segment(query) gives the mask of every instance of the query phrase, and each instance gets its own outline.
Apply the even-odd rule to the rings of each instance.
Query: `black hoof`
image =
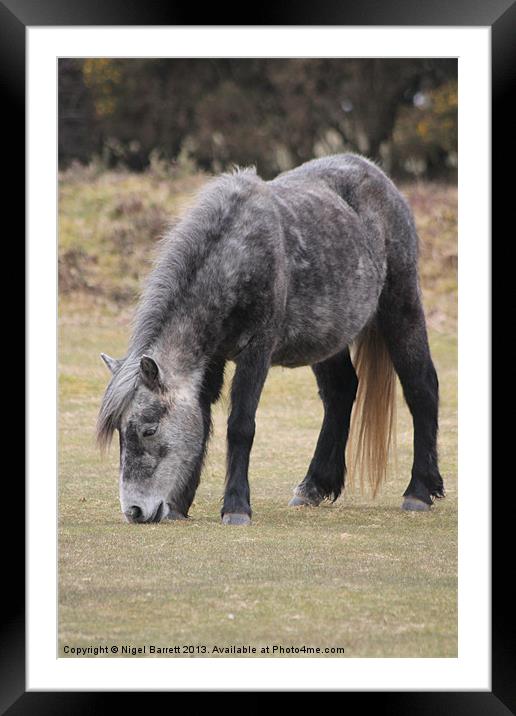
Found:
[[[296,495],[289,501],[288,506],[291,507],[298,507],[305,506],[316,507],[317,503],[311,501],[307,498],[303,496]]]
[[[222,516],[222,523],[226,525],[232,525],[247,526],[251,524],[251,520],[250,516],[244,513],[227,513]]]
[[[294,491],[294,497],[289,501],[288,506],[293,507],[300,507],[304,506],[311,507],[318,507],[322,500],[315,495],[309,497],[297,487]]]
[[[407,511],[430,511],[431,505],[415,497],[406,496],[403,501],[401,509]]]

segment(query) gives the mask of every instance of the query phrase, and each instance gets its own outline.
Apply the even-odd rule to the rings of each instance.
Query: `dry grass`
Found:
[[[292,489],[304,475],[315,445],[323,413],[310,369],[272,369],[257,413],[257,434],[250,468],[254,523],[248,529],[223,527],[218,520],[224,473],[226,399],[215,407],[215,429],[203,478],[188,523],[130,526],[123,522],[118,503],[116,449],[104,461],[98,456],[93,439],[95,416],[108,375],[98,357],[100,351],[122,356],[127,343],[130,314],[126,283],[133,292],[146,268],[136,264],[139,248],[129,255],[134,274],[113,271],[119,259],[112,228],[132,225],[129,194],[136,214],[154,203],[159,212],[175,211],[189,191],[204,180],[196,177],[162,187],[160,178],[105,176],[61,179],[61,253],[81,251],[94,261],[78,273],[90,286],[62,291],[60,311],[59,570],[60,587],[59,642],[62,646],[135,645],[230,645],[234,644],[269,645],[344,646],[347,656],[456,656],[457,650],[457,536],[456,271],[456,195],[453,189],[428,184],[406,189],[422,233],[422,271],[424,295],[431,321],[431,344],[441,383],[440,454],[448,495],[430,514],[403,514],[398,507],[410,473],[412,432],[408,413],[400,397],[398,409],[399,468],[374,502],[367,495],[345,494],[337,503],[307,510],[286,508]],[[107,287],[101,294],[96,289],[98,281]],[[112,214],[117,203],[122,207],[118,215]]]
[[[413,210],[420,239],[420,273],[428,324],[438,331],[457,332],[457,267],[458,263],[457,244],[457,187],[445,184],[419,182],[401,188]]]
[[[87,169],[76,169],[60,175],[59,248],[60,296],[74,296],[79,292],[88,294],[103,302],[113,301],[120,307],[132,306],[137,297],[142,278],[148,273],[154,253],[154,245],[166,229],[189,204],[197,191],[207,179],[206,175],[198,174],[175,177],[151,172],[141,175],[122,172],[93,173]],[[421,275],[429,325],[439,331],[455,331],[457,318],[457,188],[451,185],[423,182],[400,187],[413,208],[421,242]]]
[[[141,279],[149,270],[154,254],[155,243],[163,235],[171,221],[185,208],[207,178],[200,174],[178,178],[157,176],[152,173],[140,175],[123,172],[107,172],[92,176],[85,170],[76,169],[60,176],[59,189],[59,283],[60,295],[73,295],[78,291],[94,295],[126,306],[136,300]]]

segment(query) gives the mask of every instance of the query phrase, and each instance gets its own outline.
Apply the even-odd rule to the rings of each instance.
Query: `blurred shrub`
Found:
[[[444,174],[448,168],[450,174],[454,174],[457,166],[457,125],[458,93],[457,80],[452,80],[423,94],[418,95],[414,104],[410,107],[402,107],[394,128],[392,145],[393,149],[392,161],[394,174],[413,174],[432,178]]]
[[[176,171],[220,171],[232,165],[256,165],[261,176],[268,177],[318,155],[339,151],[357,151],[383,162],[386,169],[403,174],[449,175],[456,160],[457,107],[456,60],[402,59],[115,59],[100,58],[80,60],[59,60],[59,161],[62,169],[75,160],[86,162],[93,160],[107,168],[123,166],[131,170],[144,170],[150,165],[162,175],[168,171],[166,164],[173,161]]]

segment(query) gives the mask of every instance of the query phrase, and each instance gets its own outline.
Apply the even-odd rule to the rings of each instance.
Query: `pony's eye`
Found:
[[[157,430],[157,425],[153,425],[153,426],[145,428],[142,433],[143,437],[147,437],[151,436],[155,434]]]

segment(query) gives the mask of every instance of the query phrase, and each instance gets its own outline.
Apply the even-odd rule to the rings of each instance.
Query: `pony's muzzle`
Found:
[[[134,505],[128,508],[124,513],[124,514],[129,523],[159,523],[163,514],[163,505],[162,501],[152,515],[146,516],[143,511],[138,505]]]
[[[144,522],[143,516],[143,512],[139,506],[134,505],[124,512],[125,516],[129,522]]]

